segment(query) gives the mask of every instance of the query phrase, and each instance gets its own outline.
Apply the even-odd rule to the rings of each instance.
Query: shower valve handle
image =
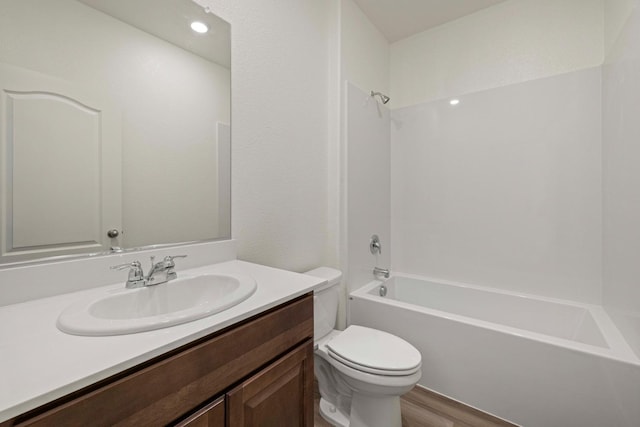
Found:
[[[376,254],[381,254],[381,244],[378,235],[373,234],[371,238],[369,246],[370,250],[371,253],[375,255]]]

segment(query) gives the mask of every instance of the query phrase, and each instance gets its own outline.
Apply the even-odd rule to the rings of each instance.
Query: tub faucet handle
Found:
[[[381,254],[381,245],[380,240],[378,235],[375,234],[371,237],[369,246],[371,254]]]

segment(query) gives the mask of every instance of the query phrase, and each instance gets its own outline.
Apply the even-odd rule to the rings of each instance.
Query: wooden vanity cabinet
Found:
[[[182,347],[120,374],[3,423],[0,427],[15,426],[160,426],[165,425],[199,427],[245,426],[278,427],[313,427],[313,305],[312,294],[308,294],[259,315]]]
[[[262,427],[267,426],[282,427],[313,426],[313,344],[301,346],[233,389],[226,394],[227,422],[227,427]]]
[[[262,370],[210,404],[175,425],[179,427],[295,427],[304,426],[313,427],[313,399],[308,397],[313,395],[312,382],[309,384],[308,378],[313,375],[313,346],[305,343]]]
[[[177,427],[220,427],[225,426],[226,422],[225,413],[225,399],[224,396],[217,399],[212,403],[197,411],[189,416],[184,420],[175,425]]]

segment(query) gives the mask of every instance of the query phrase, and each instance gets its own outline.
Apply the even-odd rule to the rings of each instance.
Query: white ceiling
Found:
[[[89,6],[162,39],[230,69],[230,28],[229,24],[212,13],[208,13],[200,6],[190,0],[78,0]],[[190,23],[194,20],[202,21],[210,28],[206,34],[196,34],[190,28]]]
[[[491,6],[507,0],[354,0],[369,19],[383,34],[389,42],[394,42],[442,24]]]

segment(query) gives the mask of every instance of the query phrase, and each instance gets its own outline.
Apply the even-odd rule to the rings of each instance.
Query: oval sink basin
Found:
[[[242,275],[204,274],[199,276],[182,277],[163,284],[135,289],[121,289],[106,291],[103,295],[74,303],[65,309],[58,318],[57,325],[61,331],[72,334],[97,336],[126,334],[164,328],[206,317],[230,308],[245,300],[255,292],[257,286],[254,278]]]

